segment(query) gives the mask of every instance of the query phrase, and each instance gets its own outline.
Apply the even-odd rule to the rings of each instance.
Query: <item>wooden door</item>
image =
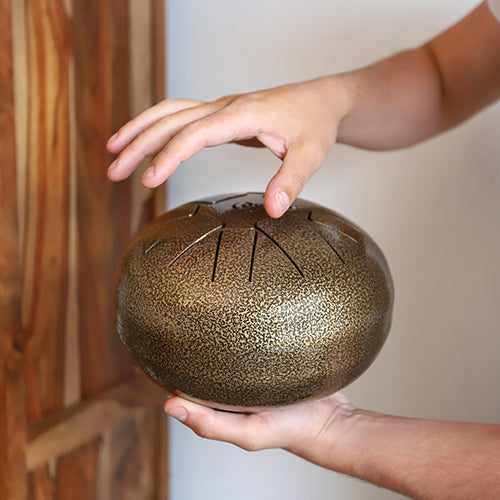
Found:
[[[89,500],[167,498],[166,424],[161,407],[165,394],[137,372],[116,336],[113,320],[113,274],[118,257],[132,234],[164,204],[161,194],[141,189],[138,179],[113,185],[104,175],[111,158],[105,151],[105,140],[125,121],[163,96],[163,15],[162,0],[1,0],[0,5],[0,433],[0,498],[8,500],[26,499]]]

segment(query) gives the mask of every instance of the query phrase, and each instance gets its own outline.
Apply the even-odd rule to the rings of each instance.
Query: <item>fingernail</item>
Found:
[[[112,170],[117,166],[118,160],[114,160],[110,165],[108,168],[108,171],[111,171]]]
[[[117,132],[111,136],[108,140],[108,142],[111,142],[115,140],[118,136],[118,132]]]
[[[188,414],[187,410],[183,407],[175,407],[167,411],[167,414],[181,422],[184,422],[187,418]]]
[[[287,210],[290,204],[290,201],[288,195],[283,191],[278,191],[276,194],[276,199],[278,207],[282,214]]]
[[[150,166],[144,173],[143,177],[144,179],[153,177],[155,173],[155,168],[154,166]]]

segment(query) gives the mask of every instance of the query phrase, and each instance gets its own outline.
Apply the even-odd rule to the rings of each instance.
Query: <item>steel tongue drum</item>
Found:
[[[280,219],[272,219],[265,213],[261,192],[239,195],[226,195],[185,204],[153,220],[136,236],[122,256],[117,273],[117,330],[126,348],[144,370],[159,384],[171,392],[216,408],[238,411],[254,411],[260,408],[287,405],[309,399],[323,397],[345,387],[366,370],[381,349],[390,328],[393,300],[393,286],[387,263],[380,249],[368,235],[344,217],[315,203],[297,199]]]

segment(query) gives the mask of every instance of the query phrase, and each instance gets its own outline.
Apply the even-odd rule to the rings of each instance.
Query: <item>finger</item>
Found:
[[[110,166],[108,170],[108,179],[115,181],[123,180],[128,177],[145,157],[157,152],[170,141],[173,136],[183,127],[188,123],[195,121],[203,117],[216,111],[221,104],[216,102],[190,107],[161,118],[155,122],[141,133],[129,144],[122,150],[118,157]],[[172,170],[159,181],[157,185],[164,181],[173,170]]]
[[[156,187],[167,179],[170,174],[183,162],[205,148],[252,138],[258,134],[257,128],[250,115],[235,113],[226,109],[217,110],[211,114],[189,123],[177,132],[153,161],[150,168],[143,177],[143,184],[147,187]]]
[[[273,425],[273,411],[249,414],[224,412],[212,409],[183,399],[178,397],[174,397],[166,402],[165,407],[166,413],[177,419],[190,428],[201,437],[231,443],[248,451],[255,451],[266,448],[276,448],[287,442],[279,425]]]
[[[278,218],[282,216],[302,190],[307,182],[319,168],[324,160],[325,156],[319,149],[311,146],[303,147],[295,147],[291,146],[289,149],[279,170],[269,183],[267,187],[264,201],[264,205],[267,213],[274,218]]]
[[[178,100],[164,100],[141,113],[121,127],[108,141],[106,147],[110,153],[116,154],[126,146],[140,134],[154,123],[165,116],[176,112],[203,104],[201,101],[180,99]]]

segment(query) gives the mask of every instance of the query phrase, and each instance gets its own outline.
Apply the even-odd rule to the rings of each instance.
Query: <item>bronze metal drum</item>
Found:
[[[117,330],[125,346],[143,369],[158,383],[170,391],[217,408],[237,410],[253,410],[264,407],[287,405],[307,399],[322,397],[343,388],[368,368],[383,345],[390,327],[393,301],[393,286],[387,263],[381,251],[367,234],[339,214],[313,203],[298,199],[280,219],[271,219],[264,211],[262,193],[230,195],[185,204],[160,216],[143,229],[124,252],[118,269],[117,292]]]

